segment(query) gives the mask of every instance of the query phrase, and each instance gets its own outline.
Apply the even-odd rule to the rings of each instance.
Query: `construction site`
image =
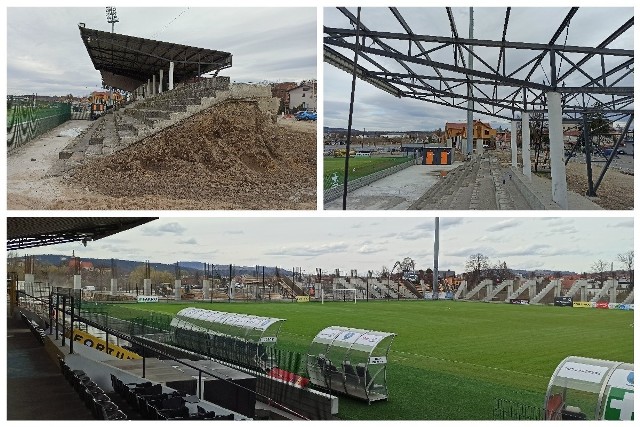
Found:
[[[354,120],[367,121],[374,129],[376,121],[353,110],[368,112],[380,106],[387,94],[407,102],[390,100],[389,115],[404,111],[396,119],[414,118],[420,100],[435,117],[455,117],[456,108],[467,113],[466,127],[461,123],[462,132],[452,137],[445,135],[435,144],[412,144],[409,150],[417,159],[396,170],[373,177],[349,181],[349,154],[345,158],[343,185],[324,198],[326,209],[498,210],[633,210],[633,49],[628,39],[635,20],[625,12],[614,18],[605,13],[597,23],[603,32],[588,38],[576,25],[594,23],[593,9],[574,7],[560,13],[538,8],[421,8],[419,12],[397,8],[348,8],[325,9],[324,62],[346,73],[327,73],[333,80],[324,84],[341,86],[327,102],[347,104],[346,79],[352,83],[349,113],[342,111],[340,126],[347,127],[346,154],[358,149],[359,142],[351,141]],[[499,152],[494,140],[489,137],[490,128],[476,132],[477,117],[506,124],[511,129]],[[553,18],[529,35],[519,31],[533,13]],[[469,27],[468,37],[461,29],[461,22]],[[448,153],[444,164],[439,157],[441,152]],[[374,90],[382,94],[373,104]],[[474,34],[474,20],[481,23]],[[366,92],[358,101],[358,91]],[[419,129],[419,121],[409,125]]]
[[[316,127],[313,121],[299,121],[278,114],[280,99],[274,98],[269,84],[231,83],[231,79],[217,74],[232,65],[232,53],[140,38],[90,29],[81,24],[78,28],[94,68],[100,72],[107,96],[93,101],[90,116],[67,121],[31,139],[31,135],[41,122],[35,119],[27,124],[14,119],[8,133],[8,209],[274,209],[316,209]],[[23,108],[18,114],[29,122],[30,113]],[[116,102],[113,94],[126,94]],[[69,118],[79,115],[73,111]]]

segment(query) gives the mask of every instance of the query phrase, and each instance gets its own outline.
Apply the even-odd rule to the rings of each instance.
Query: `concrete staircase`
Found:
[[[598,302],[602,300],[609,302],[614,302],[610,300],[610,293],[611,289],[617,287],[618,283],[618,280],[607,280],[603,285],[590,300],[592,302]]]
[[[622,302],[624,304],[633,304],[634,302],[634,291],[632,290],[626,297]]]
[[[476,210],[495,210],[532,209],[526,200],[520,195],[509,190],[508,183],[509,179],[504,179],[510,172],[504,170],[497,159],[489,153],[485,153],[479,156],[474,156],[457,168],[448,172],[446,176],[425,192],[409,209]]]
[[[586,286],[587,284],[588,283],[584,280],[576,280],[569,290],[567,292],[564,296],[571,297],[575,300],[575,296],[581,288]]]
[[[289,278],[285,276],[284,276],[280,278],[294,294],[296,296],[301,296],[305,295],[305,292],[296,284]]]
[[[474,296],[479,295],[480,291],[484,288],[492,284],[492,280],[482,280],[481,282],[468,292],[464,299],[468,300],[472,299],[476,299],[480,300],[481,299],[479,296],[475,298],[473,298]]]
[[[548,284],[530,300],[531,305],[532,304],[536,304],[538,303],[553,290],[559,286],[559,284],[557,280],[551,280],[549,284]]]
[[[467,289],[467,285],[466,281],[463,281],[458,287],[454,295],[454,299],[458,299],[462,297],[461,296]]]
[[[417,298],[422,299],[423,297],[422,293],[418,291],[418,290],[410,281],[406,280],[402,280],[401,283],[409,292],[409,294],[406,294],[406,297],[413,299]]]
[[[520,284],[520,286],[516,289],[507,297],[506,301],[508,301],[512,299],[517,299],[523,294],[536,286],[536,285],[535,281],[531,280],[525,280],[524,282]],[[529,298],[531,297],[530,294],[532,292],[528,292],[529,294]]]
[[[499,296],[498,296],[501,292],[506,291],[510,281],[506,280],[494,287],[492,291],[487,293],[487,296],[482,300],[487,302],[491,301],[495,298],[499,298]]]

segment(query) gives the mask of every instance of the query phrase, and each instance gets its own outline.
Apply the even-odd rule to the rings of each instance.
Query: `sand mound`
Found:
[[[158,196],[164,199],[192,200],[202,204],[201,209],[213,209],[221,205],[230,206],[234,209],[295,209],[303,203],[306,209],[316,198],[316,135],[277,127],[252,101],[234,101],[218,105],[195,115],[157,134],[112,155],[91,161],[75,170],[72,179],[90,190],[112,197]]]

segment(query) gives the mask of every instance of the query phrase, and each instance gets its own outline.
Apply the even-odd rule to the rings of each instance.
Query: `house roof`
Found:
[[[174,82],[179,83],[196,76],[230,67],[232,63],[232,55],[226,52],[160,41],[95,30],[79,25],[80,34],[92,62],[96,70],[100,71],[105,85],[131,92],[141,85],[145,83],[162,69],[168,70],[170,61],[175,62],[174,75]]]

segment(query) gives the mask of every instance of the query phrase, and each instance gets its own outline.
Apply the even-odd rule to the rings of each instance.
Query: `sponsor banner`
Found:
[[[573,307],[580,308],[590,308],[595,306],[595,303],[593,303],[586,301],[574,301],[573,303]]]
[[[266,336],[260,338],[259,342],[264,342],[273,343],[277,342],[277,337],[273,336]]]
[[[143,296],[139,295],[138,297],[137,295],[137,302],[140,303],[149,303],[158,302],[159,300],[158,296]]]
[[[608,309],[609,307],[609,303],[603,302],[597,302],[595,306],[596,308],[601,309]]]
[[[595,383],[600,383],[609,368],[605,367],[575,362],[567,362],[562,367],[556,376],[572,379]]]
[[[634,371],[626,369],[616,369],[612,374],[609,379],[607,385],[614,387],[625,389],[634,390]]]
[[[335,338],[335,342],[349,343],[352,344],[356,342],[362,335],[362,332],[352,331],[353,330],[348,330],[343,332]]]
[[[309,302],[310,302],[310,297],[308,296],[296,296],[296,302],[302,303]]]
[[[339,329],[329,328],[327,328],[318,333],[319,334],[315,337],[317,341],[318,339],[331,341],[338,335],[343,331]]]
[[[141,359],[142,357],[135,353],[111,343],[108,344],[103,340],[78,329],[73,329],[73,339],[75,342],[79,342],[86,346],[111,355],[120,359]]]
[[[564,296],[562,297],[555,297],[554,300],[554,305],[557,306],[565,306],[572,307],[573,305],[573,298]]]
[[[509,302],[511,304],[529,305],[529,300],[527,299],[510,299]]]
[[[449,300],[453,300],[454,298],[454,293],[449,291],[445,293],[444,299]]]
[[[270,377],[286,382],[296,387],[301,388],[305,388],[309,382],[309,379],[287,371],[277,368],[273,368],[269,373]]]
[[[615,307],[612,307],[618,310],[633,310],[633,304],[612,304],[611,303],[610,308],[612,308],[611,305],[615,305]]]
[[[379,335],[375,335],[367,333],[363,334],[356,340],[355,344],[367,347],[374,347],[378,345],[378,344],[384,337]]]

